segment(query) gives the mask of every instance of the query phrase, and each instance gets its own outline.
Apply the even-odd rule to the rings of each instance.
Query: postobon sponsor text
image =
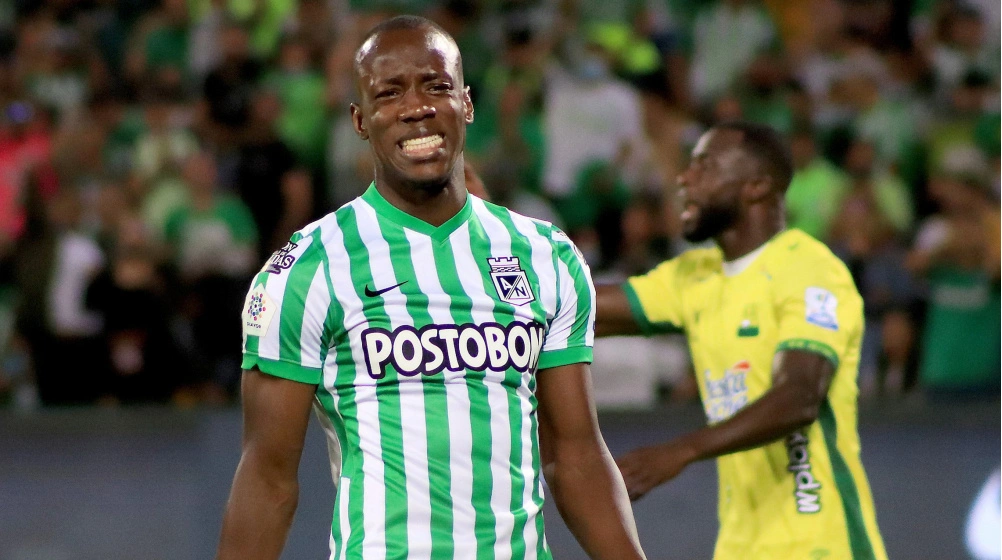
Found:
[[[430,324],[419,329],[409,326],[401,326],[392,331],[377,327],[369,327],[362,333],[363,347],[369,375],[376,380],[386,376],[386,365],[390,364],[401,375],[409,377],[419,374],[433,375],[447,369],[451,371],[466,369],[477,371],[491,370],[502,371],[512,368],[520,372],[536,369],[544,336],[544,326],[537,322],[524,323],[514,322],[506,326],[494,322],[482,324],[446,325]]]

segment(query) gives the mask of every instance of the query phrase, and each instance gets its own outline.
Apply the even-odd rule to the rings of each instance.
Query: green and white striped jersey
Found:
[[[594,324],[594,290],[586,263],[566,235],[548,223],[530,219],[469,195],[462,211],[437,228],[393,207],[371,186],[365,194],[295,234],[254,279],[243,313],[244,341],[243,368],[316,385],[316,409],[327,434],[337,493],[330,539],[332,559],[549,559],[542,516],[543,494],[537,432],[536,371],[591,360]]]

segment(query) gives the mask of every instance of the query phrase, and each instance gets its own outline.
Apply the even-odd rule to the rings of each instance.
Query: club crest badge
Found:
[[[491,268],[490,274],[500,300],[518,306],[534,301],[535,298],[525,271],[520,268],[519,259],[515,257],[500,257],[496,258],[487,258]]]
[[[295,261],[296,257],[290,254],[298,247],[298,244],[290,241],[272,255],[264,267],[263,271],[273,274],[279,274],[284,270],[289,269]]]

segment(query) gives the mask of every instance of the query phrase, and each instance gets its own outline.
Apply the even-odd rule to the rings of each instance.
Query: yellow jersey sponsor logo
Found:
[[[706,391],[705,408],[707,416],[711,422],[717,422],[727,419],[746,405],[748,400],[746,377],[751,368],[749,360],[742,360],[725,370],[721,378],[714,379],[710,370],[703,371]]]

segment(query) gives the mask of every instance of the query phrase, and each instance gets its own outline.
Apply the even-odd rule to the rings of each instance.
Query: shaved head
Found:
[[[371,29],[366,35],[356,52],[353,61],[353,66],[357,87],[363,75],[367,73],[367,67],[371,58],[379,49],[381,37],[386,34],[398,31],[425,31],[429,49],[441,52],[456,65],[456,76],[460,79],[459,87],[463,86],[462,60],[458,46],[450,34],[433,21],[419,16],[407,15],[402,15],[383,21]]]

